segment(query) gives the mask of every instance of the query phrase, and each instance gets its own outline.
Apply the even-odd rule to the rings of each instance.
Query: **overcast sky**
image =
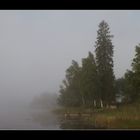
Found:
[[[71,64],[72,59],[77,60],[80,64],[81,58],[88,56],[88,51],[94,52],[94,47],[99,23],[104,20],[109,24],[111,32],[114,36],[113,40],[114,48],[114,72],[116,77],[121,77],[125,73],[126,69],[131,69],[130,66],[135,53],[135,47],[140,41],[140,11],[130,11],[122,10],[124,11],[114,10],[107,11],[101,10],[93,10],[91,11],[87,10],[80,11],[82,10],[67,10],[33,11],[18,11],[14,11],[0,11],[0,97],[1,99],[5,97],[12,98],[22,97],[23,98],[27,97],[28,98],[32,97],[33,95],[37,95],[43,92],[53,92],[58,93],[59,87],[61,83],[65,76],[65,71]]]

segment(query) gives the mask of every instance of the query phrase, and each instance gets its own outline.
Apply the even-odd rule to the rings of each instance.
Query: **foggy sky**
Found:
[[[55,10],[37,11],[14,11],[0,11],[0,101],[4,98],[28,98],[46,91],[58,93],[59,87],[61,83],[65,76],[65,70],[70,66],[72,59],[76,60],[80,63],[82,57],[87,57],[89,51],[94,52],[94,47],[98,28],[98,24],[103,20],[107,21],[110,27],[111,32],[114,36],[113,40],[114,48],[114,72],[116,77],[121,77],[125,73],[126,69],[131,69],[130,66],[135,53],[135,47],[140,41],[140,11],[121,11],[117,10],[109,11],[100,10],[96,11],[96,10],[91,11],[87,10],[80,11],[76,10],[65,10],[60,11]]]

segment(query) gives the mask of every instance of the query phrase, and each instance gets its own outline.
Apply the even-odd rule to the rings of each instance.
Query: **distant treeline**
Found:
[[[57,97],[58,99],[57,94],[51,93],[41,93],[43,94],[39,94],[41,95],[39,96],[34,97],[30,105],[32,108],[50,108],[58,106],[57,105]]]
[[[134,60],[133,58],[132,66],[132,70],[127,70],[127,71],[122,78],[116,79],[113,70],[113,62],[114,46],[112,42],[113,35],[110,34],[110,29],[108,23],[104,21],[103,21],[99,24],[99,28],[97,32],[97,38],[95,44],[95,55],[91,52],[90,51],[87,57],[82,59],[82,66],[78,66],[80,65],[74,60],[72,60],[72,64],[66,71],[66,76],[64,80],[63,79],[63,83],[60,87],[60,94],[58,98],[58,103],[63,106],[67,106],[71,107],[73,106],[77,107],[81,106],[86,107],[106,107],[117,102],[116,101],[117,96],[123,97],[123,103],[129,103],[137,101],[139,99],[140,83],[140,45],[136,46],[136,54]]]

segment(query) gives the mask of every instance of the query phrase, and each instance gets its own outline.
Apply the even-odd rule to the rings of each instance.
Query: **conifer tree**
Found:
[[[111,40],[113,36],[110,33],[110,31],[108,23],[103,20],[99,25],[99,30],[97,32],[97,42],[96,40],[95,45],[96,61],[98,76],[99,85],[98,87],[99,91],[98,98],[100,98],[103,102],[104,105],[111,104],[112,101],[115,101],[114,83],[115,75],[114,77],[113,68],[113,47],[112,40]]]

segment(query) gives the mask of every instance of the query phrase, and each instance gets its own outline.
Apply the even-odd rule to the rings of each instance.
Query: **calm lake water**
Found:
[[[59,124],[57,120],[57,116],[53,114],[51,110],[44,109],[40,109],[30,108],[28,103],[23,102],[19,101],[11,101],[3,103],[1,101],[0,103],[0,129],[50,129],[60,129]]]
[[[38,129],[52,130],[71,129],[93,129],[94,127],[89,124],[86,121],[86,123],[79,119],[77,120],[64,120],[64,119],[59,117],[55,114],[53,113],[51,108],[31,108],[28,103],[23,102],[19,101],[12,101],[14,102],[9,101],[11,102],[0,103],[0,129],[21,130],[34,129],[32,130]]]

